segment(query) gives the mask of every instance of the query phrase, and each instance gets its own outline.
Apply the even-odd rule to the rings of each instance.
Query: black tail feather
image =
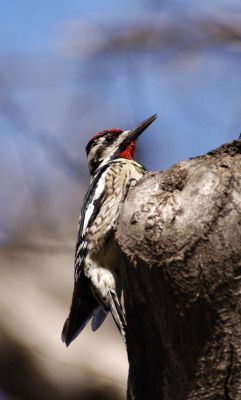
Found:
[[[94,310],[93,317],[91,323],[92,330],[95,331],[100,327],[106,318],[108,314],[108,311],[105,311],[102,306],[99,306],[98,308]]]
[[[86,286],[75,288],[73,295],[71,307],[69,315],[65,322],[62,332],[62,341],[68,346],[79,334],[84,328],[92,316],[95,309],[99,307],[99,305],[97,301],[93,295],[90,289],[89,285]]]

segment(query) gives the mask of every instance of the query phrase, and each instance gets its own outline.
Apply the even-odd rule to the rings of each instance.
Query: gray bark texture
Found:
[[[129,193],[124,204],[116,235],[121,251],[120,257],[124,288],[124,297],[127,320],[127,345],[129,364],[128,400],[217,400],[222,399],[241,400],[241,139],[227,144],[202,156],[178,163],[166,171],[147,174]]]

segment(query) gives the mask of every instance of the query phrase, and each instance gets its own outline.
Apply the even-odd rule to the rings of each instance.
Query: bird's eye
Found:
[[[106,135],[105,140],[107,144],[112,144],[114,142],[115,138],[114,136],[110,135]]]

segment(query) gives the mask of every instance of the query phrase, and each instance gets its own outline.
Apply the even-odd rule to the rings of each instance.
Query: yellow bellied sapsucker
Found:
[[[134,185],[146,172],[145,167],[133,160],[137,137],[158,117],[154,114],[132,130],[123,131],[119,129],[109,129],[96,134],[87,144],[86,149],[91,178],[90,187],[86,194],[81,211],[75,255],[75,267],[74,288],[70,312],[63,327],[62,340],[68,346],[77,336],[85,326],[92,317],[92,329],[95,330],[102,324],[109,310],[124,340],[126,322],[120,298],[122,290],[120,273],[118,265],[118,254],[114,234],[122,205],[130,187]]]

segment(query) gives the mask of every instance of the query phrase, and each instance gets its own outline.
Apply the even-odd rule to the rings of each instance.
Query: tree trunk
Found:
[[[121,267],[123,276],[124,294],[127,322],[127,347],[130,367],[127,399],[132,400],[198,400],[241,399],[241,140],[224,145],[204,156],[188,160],[175,165],[167,171],[147,174],[129,193],[125,202],[117,230],[116,237],[121,249]]]

